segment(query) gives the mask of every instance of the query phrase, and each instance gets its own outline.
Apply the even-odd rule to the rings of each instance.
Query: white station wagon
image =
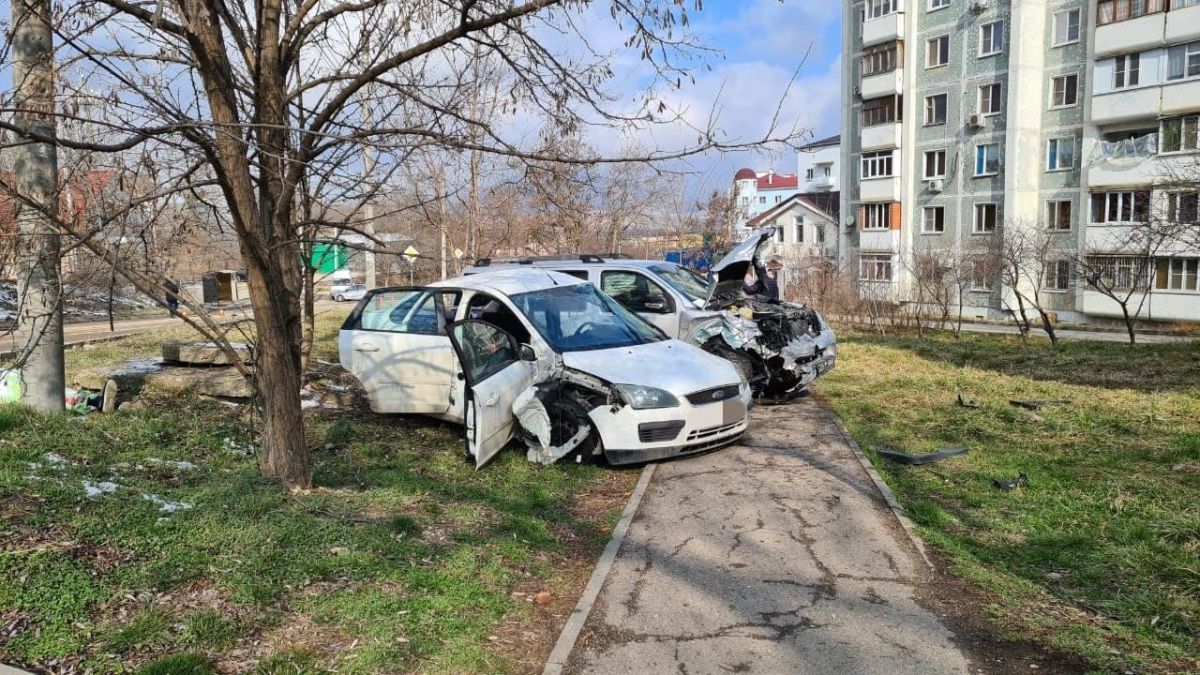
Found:
[[[729,362],[667,335],[588,283],[558,272],[526,269],[498,271],[440,282],[427,287],[377,289],[363,298],[343,325],[339,338],[340,364],[362,383],[374,412],[422,414],[465,425],[466,453],[480,468],[517,436],[525,441],[530,461],[550,463],[571,455],[578,459],[602,455],[612,464],[636,463],[704,451],[730,444],[747,430],[751,387]]]

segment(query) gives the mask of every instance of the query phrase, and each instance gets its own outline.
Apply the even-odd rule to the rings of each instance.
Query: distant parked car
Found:
[[[366,295],[367,291],[365,284],[344,283],[334,282],[330,294],[330,298],[336,302],[357,301],[362,299]]]

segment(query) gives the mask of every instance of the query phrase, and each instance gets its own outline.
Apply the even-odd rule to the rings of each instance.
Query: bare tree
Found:
[[[1065,291],[1071,279],[1070,268],[1074,255],[1056,250],[1054,238],[1043,228],[1021,221],[1008,221],[996,229],[990,254],[996,262],[1004,290],[1013,294],[1017,304],[1013,318],[1020,323],[1023,339],[1029,332],[1028,310],[1036,312],[1042,328],[1053,344],[1057,347],[1058,339],[1054,324],[1046,304],[1044,292],[1049,288]]]
[[[683,116],[661,103],[660,89],[686,78],[707,51],[686,32],[686,0],[611,0],[608,15],[629,32],[628,45],[649,62],[658,77],[632,113],[604,89],[612,73],[608,57],[592,47],[579,27],[593,4],[582,0],[528,0],[524,2],[419,0],[409,3],[266,0],[251,5],[178,0],[151,6],[120,0],[87,0],[68,6],[56,32],[74,67],[86,70],[90,85],[121,92],[115,123],[91,119],[93,140],[58,143],[84,152],[117,153],[139,149],[145,157],[157,155],[162,169],[155,198],[168,201],[175,194],[196,194],[237,238],[253,304],[257,355],[252,377],[262,405],[262,472],[292,487],[312,482],[299,401],[304,345],[302,313],[305,279],[302,244],[316,227],[356,233],[378,248],[366,221],[331,222],[303,207],[305,190],[320,204],[368,203],[394,185],[397,172],[420,148],[430,147],[502,156],[531,164],[564,162],[582,167],[618,162],[652,163],[682,158],[699,152],[741,149],[769,141],[791,145],[802,136],[800,129],[772,129],[750,142],[729,141],[713,127],[695,129],[698,141],[686,147],[650,150],[640,157],[609,157],[593,151],[566,157],[557,148],[529,147],[507,135],[494,114],[472,116],[470,59],[488,56],[505,71],[510,116],[520,110],[545,117],[562,138],[592,126],[635,128],[662,123],[687,124]],[[162,273],[151,268],[128,269],[108,244],[89,230],[57,219],[60,227],[144,292],[161,296]],[[22,142],[54,143],[52,134],[0,120]],[[360,173],[362,145],[373,147],[377,169],[366,181]],[[226,332],[197,308],[194,324],[219,337]],[[565,33],[579,46],[575,53],[554,47]]]

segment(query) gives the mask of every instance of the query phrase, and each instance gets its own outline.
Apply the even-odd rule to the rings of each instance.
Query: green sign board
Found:
[[[318,243],[313,246],[312,258],[310,264],[317,273],[327,275],[346,267],[348,260],[348,254],[345,246],[333,243]]]

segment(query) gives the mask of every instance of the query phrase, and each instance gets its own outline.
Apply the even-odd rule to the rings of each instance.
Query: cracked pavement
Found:
[[[737,673],[852,673],[929,674],[970,672],[968,660],[935,615],[916,603],[917,588],[930,581],[930,573],[843,437],[832,412],[824,402],[810,397],[786,406],[755,407],[750,431],[740,444],[713,453],[660,464],[565,670],[569,673],[672,673],[690,675]]]

